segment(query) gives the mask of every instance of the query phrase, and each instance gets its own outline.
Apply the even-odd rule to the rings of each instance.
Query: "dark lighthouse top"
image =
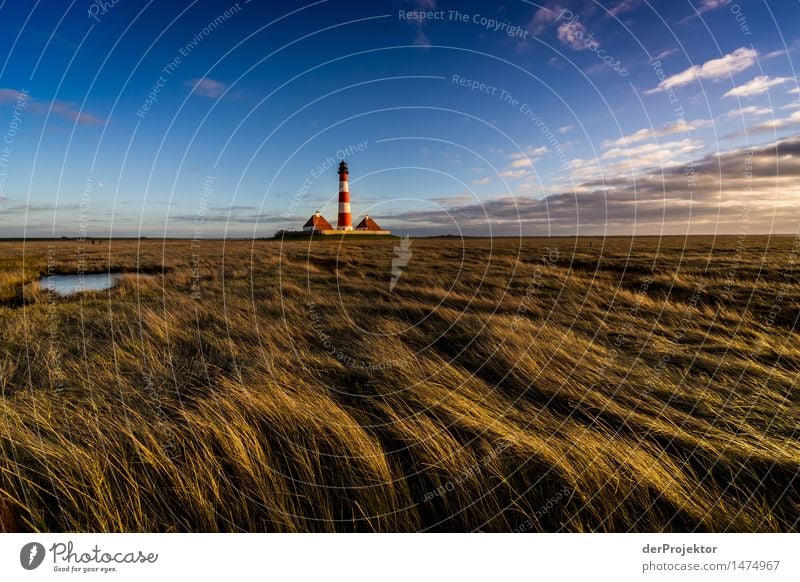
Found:
[[[339,175],[346,174],[348,174],[348,169],[347,165],[344,161],[340,161],[339,167],[338,171]]]

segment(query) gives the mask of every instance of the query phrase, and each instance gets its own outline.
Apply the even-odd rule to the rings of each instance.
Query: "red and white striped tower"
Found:
[[[348,182],[349,176],[347,164],[343,161],[339,165],[338,175],[339,173],[339,196],[338,219],[338,230],[353,230],[350,203],[349,184]]]

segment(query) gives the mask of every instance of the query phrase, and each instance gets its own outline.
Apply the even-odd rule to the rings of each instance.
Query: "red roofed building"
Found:
[[[356,230],[365,231],[382,231],[381,227],[372,219],[367,215],[361,220],[361,221],[355,228]]]
[[[312,215],[304,225],[303,230],[307,232],[319,231],[328,230],[333,230],[332,225],[321,215],[319,211],[316,211],[314,215]]]

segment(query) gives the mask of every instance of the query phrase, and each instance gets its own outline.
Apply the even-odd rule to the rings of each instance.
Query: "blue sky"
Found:
[[[270,236],[279,228],[297,228],[317,209],[335,222],[338,156],[350,164],[353,218],[366,212],[399,234],[647,234],[797,232],[800,203],[800,95],[795,64],[800,53],[800,5],[792,0],[761,2],[622,0],[536,3],[519,0],[500,3],[429,0],[354,3],[335,0],[314,2],[103,2],[49,0],[45,2],[0,2],[4,31],[0,43],[0,236]]]

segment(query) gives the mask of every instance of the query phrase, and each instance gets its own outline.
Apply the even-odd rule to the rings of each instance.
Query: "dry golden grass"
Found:
[[[388,289],[395,240],[304,243],[119,241],[81,248],[76,241],[0,243],[0,529],[50,531],[796,531],[800,514],[799,373],[800,242],[792,238],[718,238],[414,240],[411,257],[394,292]],[[80,263],[86,271],[113,269],[154,273],[148,281],[126,276],[113,290],[60,298],[40,289],[35,281],[48,271],[75,272]]]

